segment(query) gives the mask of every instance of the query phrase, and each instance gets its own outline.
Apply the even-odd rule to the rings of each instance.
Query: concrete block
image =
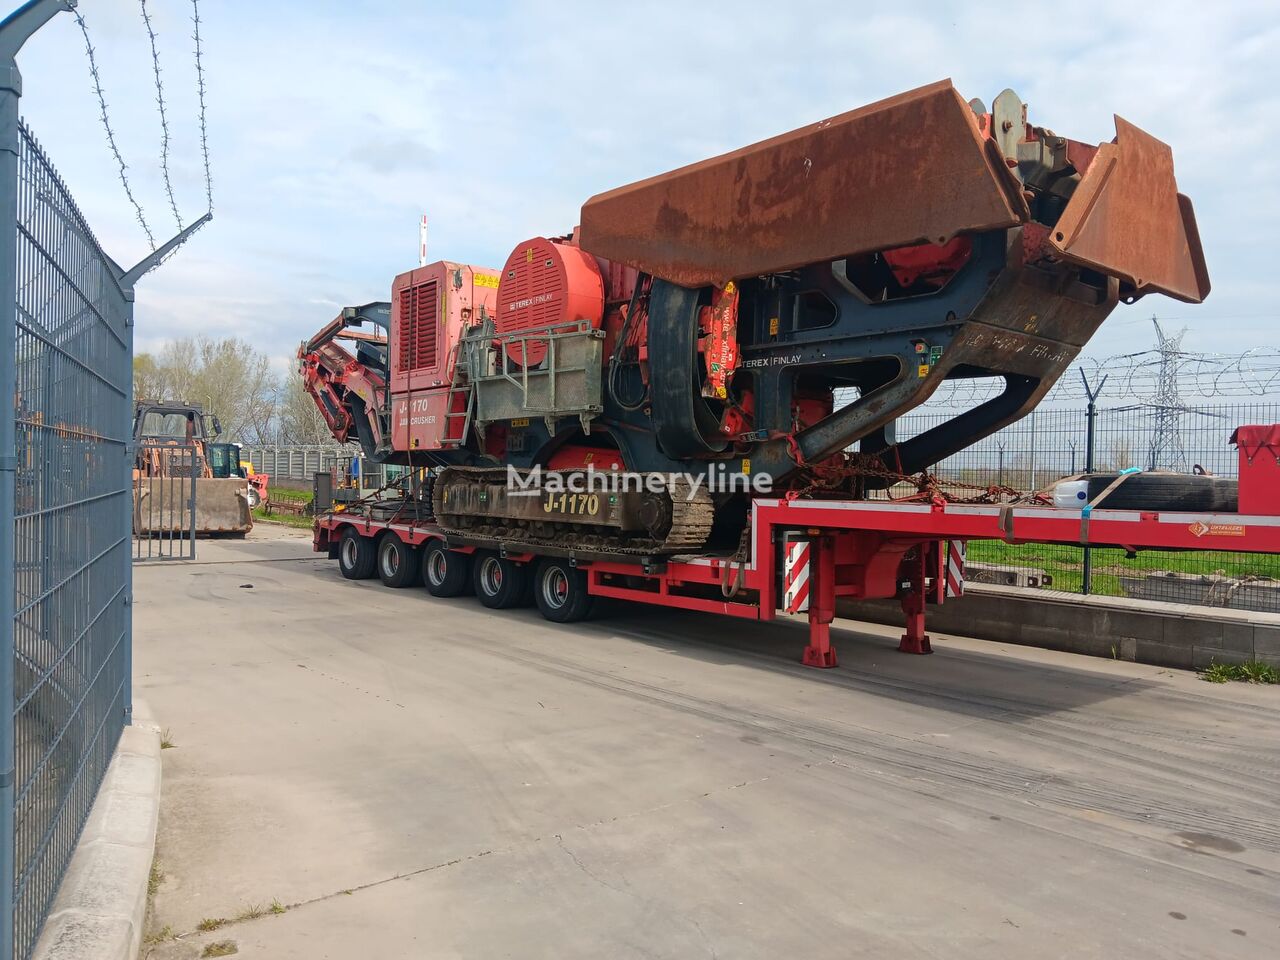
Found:
[[[44,928],[33,953],[33,960],[133,960],[138,954],[145,914],[147,887],[153,854],[160,795],[160,749],[158,732],[151,728],[131,727],[124,730]]]
[[[1280,629],[1259,626],[1255,628],[1254,653],[1255,658],[1273,665],[1280,667]]]
[[[1140,639],[1136,639],[1135,652],[1135,662],[1186,669],[1193,669],[1193,647]]]
[[[1220,649],[1252,655],[1254,651],[1255,629],[1254,625],[1246,622],[1224,621],[1220,623],[1221,631]],[[1195,640],[1195,645],[1213,646]]]
[[[105,791],[93,807],[79,842],[85,844],[101,841],[149,849],[154,847],[156,823],[154,800],[149,796],[118,791]]]
[[[1118,654],[1120,659],[1131,662],[1135,661],[1136,655],[1137,641],[1133,638],[1120,638],[1118,646]]]
[[[1138,640],[1164,642],[1166,617],[1156,612],[1132,612],[1125,610],[1107,609],[1097,625],[1099,633],[1114,639],[1130,637]]]
[[[145,901],[146,879],[150,870],[152,850],[98,840],[78,848],[64,877],[54,909],[65,908],[98,915],[119,914],[121,907],[129,907],[138,899]]]
[[[130,744],[130,738],[122,737],[120,746],[104,779],[102,789],[145,796],[151,795],[159,789],[160,771],[158,736],[150,733],[156,744],[154,753],[148,754],[138,753]],[[129,733],[135,728],[127,728],[125,734]]]
[[[46,924],[34,956],[50,960],[134,960],[137,951],[132,945],[137,938],[129,920],[115,916],[97,916],[80,912],[67,911],[51,917]]]
[[[1207,667],[1212,663],[1239,664],[1252,659],[1252,654],[1212,647],[1197,647],[1192,647],[1192,659],[1194,668],[1199,670]]]

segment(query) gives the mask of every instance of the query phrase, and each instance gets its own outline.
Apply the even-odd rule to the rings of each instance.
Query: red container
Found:
[[[1237,445],[1239,457],[1239,513],[1251,515],[1280,515],[1280,424],[1274,425],[1250,425],[1238,427],[1231,437],[1231,442]]]

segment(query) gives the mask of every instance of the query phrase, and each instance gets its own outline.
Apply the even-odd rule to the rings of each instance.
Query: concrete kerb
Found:
[[[161,785],[161,739],[159,729],[151,722],[141,704],[135,703],[134,724],[124,730],[33,956],[33,960],[135,960],[140,949],[147,902],[148,883],[155,845]]]

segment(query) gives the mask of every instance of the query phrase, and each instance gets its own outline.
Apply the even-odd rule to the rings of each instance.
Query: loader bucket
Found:
[[[141,536],[161,534],[182,536],[192,531],[191,484],[195,484],[194,531],[196,536],[223,534],[243,534],[252,529],[253,519],[249,504],[248,482],[240,478],[221,479],[178,477],[142,477],[135,480],[134,516],[134,534]]]
[[[1190,200],[1177,192],[1170,147],[1116,115],[1116,136],[1113,143],[1102,144],[1054,229],[1050,242],[1066,259],[1118,277],[1134,287],[1138,298],[1148,292],[1159,292],[1184,302],[1201,303],[1209,293],[1210,285]]]
[[[944,243],[958,233],[1014,226],[1030,217],[1021,186],[992,142],[983,138],[971,108],[947,79],[725,154],[595,196],[582,207],[580,243],[583,249],[686,287],[698,287],[925,241]]]

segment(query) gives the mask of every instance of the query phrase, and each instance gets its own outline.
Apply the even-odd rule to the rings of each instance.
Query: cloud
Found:
[[[138,289],[138,342],[153,343],[194,330],[251,337],[284,364],[300,340],[333,316],[332,304],[386,299],[394,275],[417,264],[417,217],[429,213],[434,256],[497,266],[520,240],[573,227],[582,201],[596,192],[736,147],[948,75],[966,97],[991,98],[1011,86],[1029,102],[1033,121],[1078,139],[1107,139],[1117,112],[1173,145],[1180,185],[1194,201],[1215,287],[1212,299],[1200,309],[1153,297],[1117,312],[1090,349],[1102,355],[1150,346],[1149,313],[1186,318],[1193,350],[1280,344],[1271,301],[1271,226],[1280,212],[1270,141],[1280,122],[1272,53],[1280,44],[1280,24],[1272,3],[1164,4],[1154,18],[1143,4],[1084,3],[1062,10],[1031,5],[1012,18],[1005,3],[902,3],[874,10],[812,3],[666,3],[606,6],[582,2],[497,4],[463,10],[431,5],[229,0],[203,6],[216,219]],[[28,116],[107,249],[123,263],[147,252],[106,150],[75,23],[62,15],[36,37],[21,56]],[[149,52],[133,0],[104,0],[82,8],[95,38],[110,110],[137,194],[161,235],[173,231],[158,167],[159,139]],[[186,220],[204,212],[187,0],[157,0],[148,6],[155,19],[171,124],[174,184]],[[1212,317],[1259,317],[1216,324]]]

